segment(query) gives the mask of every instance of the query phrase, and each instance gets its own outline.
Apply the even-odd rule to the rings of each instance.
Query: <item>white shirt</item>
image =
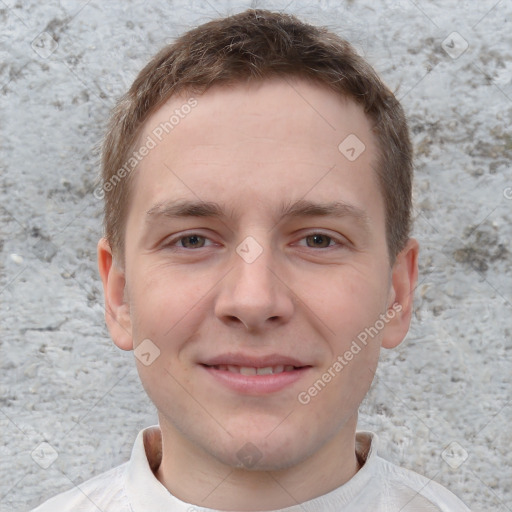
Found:
[[[274,512],[424,512],[430,511],[453,512],[470,512],[468,508],[453,494],[439,484],[412,471],[400,467],[381,458],[377,453],[378,437],[373,432],[359,431],[356,435],[356,450],[364,465],[349,481],[331,492],[301,504],[289,507]],[[161,455],[161,434],[158,426],[152,426],[140,431],[135,441],[130,460],[115,468],[97,476],[74,488],[49,500],[32,512],[212,512],[216,511],[181,501],[170,493],[155,476],[152,470],[159,466]]]

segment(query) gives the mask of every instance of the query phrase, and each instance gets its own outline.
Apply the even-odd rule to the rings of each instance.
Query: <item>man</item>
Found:
[[[404,339],[409,327],[417,269],[418,243],[410,237],[412,154],[405,117],[398,102],[367,63],[347,43],[330,32],[303,23],[292,16],[260,10],[251,10],[195,28],[161,51],[144,68],[114,110],[103,148],[103,183],[98,193],[105,197],[105,237],[98,243],[98,261],[105,294],[106,320],[114,343],[123,350],[134,350],[141,382],[158,411],[159,425],[140,431],[130,461],[57,497],[36,510],[85,511],[301,510],[314,511],[468,511],[459,499],[435,482],[381,459],[376,452],[376,434],[356,431],[358,408],[372,383],[381,347],[394,348]]]

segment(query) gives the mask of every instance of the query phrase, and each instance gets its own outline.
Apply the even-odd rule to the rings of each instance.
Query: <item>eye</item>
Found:
[[[329,236],[325,234],[320,233],[316,233],[307,236],[304,238],[308,247],[325,248],[329,247],[334,240]]]
[[[187,249],[199,249],[211,245],[211,241],[207,237],[194,233],[191,234],[171,239],[164,244],[164,247],[170,248]]]
[[[309,249],[322,249],[328,251],[351,249],[353,246],[352,242],[342,235],[337,233],[334,235],[330,233],[326,233],[319,231],[315,231],[313,232],[305,233],[302,238],[298,240],[295,245]]]
[[[178,240],[178,244],[181,244],[181,247],[188,248],[199,248],[204,247],[206,241],[206,237],[199,235],[194,234],[183,237]]]

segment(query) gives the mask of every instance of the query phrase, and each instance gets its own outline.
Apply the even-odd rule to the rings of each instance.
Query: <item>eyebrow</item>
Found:
[[[320,216],[326,217],[330,216],[339,218],[348,217],[354,218],[365,230],[369,230],[370,223],[368,215],[360,208],[343,202],[337,201],[324,203],[314,202],[307,200],[301,199],[297,201],[288,203],[282,203],[280,208],[278,217],[279,221],[288,218],[313,217]],[[233,212],[226,213],[226,211],[220,204],[213,202],[182,200],[180,201],[171,201],[158,203],[149,209],[146,213],[146,220],[149,221],[156,217],[180,218],[193,217],[206,217],[224,219],[228,217],[233,218]]]

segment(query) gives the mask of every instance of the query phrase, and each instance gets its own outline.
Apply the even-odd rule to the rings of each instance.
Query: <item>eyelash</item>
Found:
[[[202,238],[211,242],[211,239],[205,236],[198,233],[193,232],[187,235],[181,235],[178,237],[173,238],[169,240],[163,244],[163,248],[177,249],[180,250],[192,251],[205,248],[211,246],[211,244],[205,247],[200,247],[196,249],[192,248],[192,249],[184,247],[178,247],[178,243],[185,239],[189,238],[194,237]],[[329,239],[329,245],[326,247],[320,247],[320,249],[330,249],[337,246],[344,247],[348,247],[348,242],[336,237],[332,236],[329,234],[317,231],[313,231],[304,235],[299,241],[305,240],[310,237],[317,235],[325,237]],[[315,247],[309,247],[306,245],[300,245],[309,249],[315,249]],[[334,245],[331,245],[331,242],[334,242]]]

